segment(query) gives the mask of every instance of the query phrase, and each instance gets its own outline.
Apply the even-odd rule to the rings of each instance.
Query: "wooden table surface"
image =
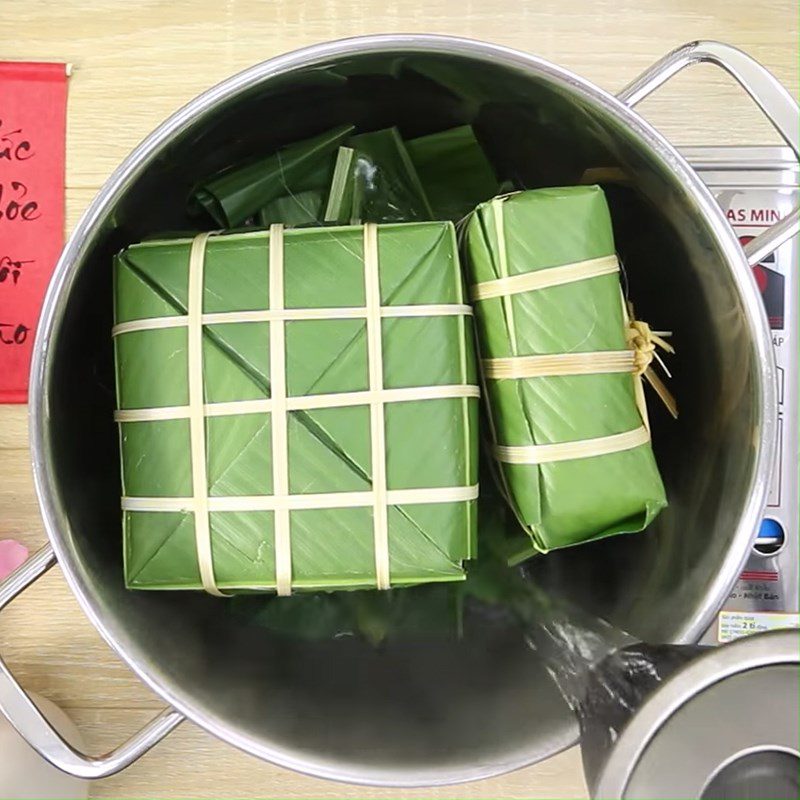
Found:
[[[795,95],[798,89],[796,0],[585,0],[269,0],[72,0],[65,2],[2,0],[0,11],[0,59],[64,60],[75,65],[69,88],[67,155],[67,230],[71,230],[92,196],[129,150],[171,112],[209,86],[255,62],[322,40],[379,32],[435,32],[478,38],[533,52],[573,70],[610,90],[620,88],[670,48],[697,38],[715,38],[740,46],[770,68]],[[84,617],[56,568],[0,615],[0,651],[24,686],[51,698],[75,719],[94,752],[115,745],[163,706],[114,655]],[[418,797],[577,798],[586,796],[577,749],[534,767],[497,779],[453,788],[389,791],[326,783],[259,762],[186,723],[145,758],[121,774],[92,784],[94,797]],[[721,143],[770,143],[776,137],[729,78],[707,66],[681,75],[640,108],[677,145]],[[29,473],[25,407],[0,406],[0,538],[16,538],[34,550],[45,541]]]

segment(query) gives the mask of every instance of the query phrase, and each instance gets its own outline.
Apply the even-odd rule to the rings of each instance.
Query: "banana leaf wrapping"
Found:
[[[645,528],[667,503],[650,442],[640,378],[634,373],[634,354],[629,349],[610,217],[604,194],[598,186],[532,190],[497,198],[479,206],[466,225],[464,242],[468,276],[475,308],[477,334],[498,479],[527,535],[509,536],[505,552],[512,563],[533,554]],[[615,368],[607,372],[592,367],[580,375],[582,354],[611,361]],[[563,280],[566,273],[584,262],[591,268],[586,276]],[[626,445],[615,452],[597,453],[602,440],[611,447]],[[571,446],[563,443],[580,443],[579,449],[570,453]],[[590,441],[587,456],[583,441]]]
[[[356,589],[463,580],[463,562],[476,554],[477,440],[477,388],[469,305],[465,303],[452,223],[415,224],[260,231],[133,245],[115,258],[115,348],[122,471],[125,580],[135,589],[205,589],[211,593],[278,589],[290,566],[290,589]],[[386,545],[384,586],[377,578]],[[197,477],[205,468],[205,486]]]

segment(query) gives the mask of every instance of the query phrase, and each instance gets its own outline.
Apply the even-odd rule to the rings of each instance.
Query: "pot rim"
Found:
[[[460,37],[426,34],[379,34],[342,39],[309,46],[261,62],[230,77],[191,100],[151,132],[112,173],[80,219],[57,262],[43,304],[36,335],[30,377],[29,428],[34,484],[46,531],[68,583],[82,609],[105,640],[144,683],[185,716],[223,740],[259,758],[311,776],[357,784],[398,787],[445,785],[497,776],[532,764],[546,756],[518,754],[506,761],[440,770],[376,770],[308,758],[242,733],[227,721],[196,707],[175,682],[164,677],[140,654],[121,624],[100,605],[83,578],[81,565],[61,535],[63,516],[56,495],[47,456],[48,398],[45,390],[50,367],[50,340],[61,319],[68,294],[93,232],[100,226],[117,198],[146,170],[168,140],[193,125],[221,101],[277,76],[347,56],[399,52],[459,55],[540,74],[614,115],[691,191],[735,278],[749,326],[754,333],[759,382],[757,403],[762,407],[761,429],[757,434],[754,476],[749,497],[733,539],[743,547],[730,549],[712,585],[715,602],[707,602],[674,633],[674,642],[695,642],[704,632],[743,567],[765,503],[774,449],[777,420],[774,357],[766,315],[742,248],[709,190],[677,150],[635,111],[611,94],[579,76],[544,59],[512,48]],[[563,737],[550,756],[575,743]]]

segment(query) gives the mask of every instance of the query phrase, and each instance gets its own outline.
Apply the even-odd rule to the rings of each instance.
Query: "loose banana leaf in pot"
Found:
[[[396,127],[352,136],[346,145],[353,150],[352,161],[337,160],[338,171],[334,174],[326,219],[330,221],[389,222],[432,220],[434,215],[418,174],[410,158],[404,143]],[[341,195],[346,195],[351,198],[349,205]],[[348,185],[348,180],[352,181],[352,189]]]
[[[473,210],[476,205],[490,199],[500,191],[494,171],[478,141],[471,126],[466,125],[406,141],[406,146],[412,163],[418,173],[435,219],[449,219],[456,222]]]
[[[267,227],[274,223],[281,223],[288,227],[314,226],[319,225],[323,218],[323,206],[326,194],[324,190],[318,189],[311,189],[306,191],[280,197],[272,201],[259,211],[256,218],[257,224],[262,227]]]
[[[422,184],[404,143],[395,127],[352,137],[347,144],[355,150],[355,179],[352,217],[364,222],[433,220],[434,215]]]
[[[123,513],[125,577],[128,587],[139,589],[201,589],[192,505],[193,485],[188,405],[187,288],[191,239],[134,244],[115,259],[115,347],[119,409],[127,410],[128,420],[120,422],[123,494],[128,498],[144,498]],[[431,386],[440,397],[385,402],[386,482],[388,491],[436,489],[448,495],[472,496],[477,482],[477,402],[471,321],[463,312],[464,297],[452,223],[427,223],[378,226],[377,253],[381,307],[388,308],[381,321],[383,387],[407,391]],[[271,398],[270,321],[231,321],[230,314],[270,310],[270,232],[255,231],[210,237],[204,259],[202,354],[208,494],[212,504],[227,498],[269,498],[273,494],[272,425],[270,410],[247,408],[240,413],[208,414],[216,405]],[[306,407],[287,411],[289,496],[372,492],[370,400],[345,407]],[[388,504],[388,534],[391,586],[464,580],[463,563],[476,555],[475,499]],[[372,499],[367,506],[306,508],[289,511],[294,590],[373,588],[376,584]],[[283,238],[285,308],[308,309],[323,316],[331,309],[365,307],[364,228],[352,227],[286,230]],[[309,318],[284,322],[288,398],[366,392],[370,385],[366,318],[352,314],[336,319]],[[273,511],[212,509],[209,515],[214,576],[221,591],[272,590],[276,585]],[[441,306],[456,313],[405,316],[404,309],[418,304]]]
[[[580,442],[637,431],[646,437],[646,426],[636,398],[638,380],[631,370],[584,375],[574,369],[529,377],[509,376],[498,367],[516,370],[532,365],[529,356],[596,354],[629,350],[618,273],[612,272],[525,290],[519,276],[585,262],[614,262],[615,251],[609,212],[602,190],[596,186],[533,190],[499,198],[479,206],[466,225],[464,245],[468,278],[475,303],[478,343],[485,380],[485,397],[494,430],[499,481],[522,526],[519,535],[506,536],[505,551],[511,561],[616,534],[643,530],[667,503],[649,438],[636,446],[590,457],[577,455],[550,461],[538,446]],[[501,287],[501,294],[486,294],[486,287]],[[512,291],[506,280],[518,279]]]
[[[338,150],[324,213],[324,221],[356,224],[358,220],[355,215],[354,200],[355,188],[357,177],[357,167],[356,152],[353,148],[342,146]]]
[[[294,195],[309,190],[326,191],[330,180],[337,148],[354,130],[352,125],[343,125],[312,138],[286,146],[277,152],[242,165],[236,165],[202,183],[195,191],[190,201],[190,209],[206,211],[220,227],[231,228],[239,226],[277,198]]]
[[[493,196],[499,189],[495,175],[470,126],[462,126],[404,142],[395,127],[349,137],[346,147],[340,145],[354,129],[344,125],[312,139],[288,146],[265,158],[231,168],[199,185],[190,202],[195,210],[204,209],[221,227],[230,228],[253,223],[263,226],[278,222],[293,227],[330,222],[342,223],[416,221],[436,219],[458,221],[478,203]]]
[[[340,148],[325,214],[326,221],[408,221],[432,219],[457,221],[473,209],[475,205],[494,196],[500,189],[492,168],[470,126],[461,126],[404,142],[395,128],[354,136],[348,142],[348,147]]]
[[[249,623],[289,637],[311,640],[327,640],[348,637],[362,638],[374,645],[402,638],[459,638],[463,597],[456,588],[448,585],[430,585],[385,591],[319,592],[299,595],[287,598],[271,597],[238,596],[230,603],[230,613]]]

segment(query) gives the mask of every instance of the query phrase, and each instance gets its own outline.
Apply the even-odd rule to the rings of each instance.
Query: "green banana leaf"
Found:
[[[311,189],[325,192],[333,169],[333,157],[338,147],[353,131],[353,125],[343,125],[312,138],[290,145],[267,157],[234,167],[206,181],[196,189],[190,202],[190,207],[205,209],[220,227],[229,228],[239,226],[274,200],[283,196],[297,194]]]
[[[264,226],[278,222],[294,227],[330,222],[339,223],[413,221],[432,219],[460,219],[478,203],[498,193],[498,184],[493,171],[470,126],[466,125],[403,142],[396,128],[361,134],[349,139],[349,147],[336,147],[353,131],[352,127],[344,126],[286,148],[266,158],[227,170],[198,187],[192,198],[194,209],[203,208],[220,226],[231,228],[244,224],[255,215],[257,224]]]
[[[525,532],[507,537],[505,548],[510,562],[618,533],[642,531],[666,505],[666,496],[649,441],[633,449],[601,456],[540,464],[495,464],[500,482]],[[465,227],[466,268],[471,285],[503,277],[498,256],[499,236],[506,242],[508,276],[615,254],[611,221],[604,194],[598,186],[528,190],[479,205]],[[615,350],[627,348],[618,275],[612,274],[504,297],[479,300],[475,305],[479,349],[482,358]],[[629,373],[485,380],[485,396],[500,445],[523,446],[581,440],[626,432],[643,424],[635,402],[634,377]],[[496,230],[493,207],[502,202],[504,230]]]
[[[386,403],[385,412],[388,490],[476,485],[477,400],[457,398]],[[369,406],[288,411],[289,491],[295,495],[371,490]],[[463,562],[476,554],[475,501],[389,506],[390,582],[395,586],[464,579]],[[293,586],[300,590],[370,588],[376,586],[371,508],[291,510]],[[379,226],[380,289],[383,306],[464,303],[452,223],[428,223]],[[469,319],[462,316],[386,317],[382,322],[384,387],[389,388],[462,384],[475,385],[473,341]],[[365,303],[362,227],[286,230],[284,302],[287,308],[361,307]],[[368,388],[366,326],[364,318],[289,321],[285,324],[287,387],[290,396],[362,391]],[[124,511],[123,516],[125,579],[131,589],[199,589],[200,581],[191,511]],[[120,332],[114,338],[119,409],[185,406],[188,402],[187,330],[181,326]],[[134,244],[115,259],[115,322],[187,314],[188,257],[191,239]],[[250,413],[206,418],[207,491],[210,497],[271,495],[272,491],[271,423],[269,413]],[[192,487],[188,419],[120,422],[123,494],[128,497],[191,497]],[[203,373],[206,404],[270,398],[269,322],[211,322],[203,327]],[[269,233],[255,231],[212,237],[208,242],[204,271],[204,313],[269,310]],[[212,557],[217,586],[225,591],[275,588],[273,513],[268,511],[211,511],[210,516]]]
[[[493,196],[500,190],[492,168],[470,126],[466,125],[403,142],[395,128],[353,137],[349,142],[350,148],[340,148],[325,214],[326,221],[392,220],[441,219],[459,220],[474,208],[476,204]]]
[[[339,209],[339,217],[334,221],[385,222],[433,220],[434,215],[422,184],[396,127],[350,137],[347,145],[355,151],[352,173],[353,187],[351,192],[345,185],[338,191],[352,194],[352,203],[349,210],[343,199],[330,198],[328,204],[329,209],[333,205]]]
[[[462,611],[462,595],[448,584],[411,587],[400,590],[381,591],[367,590],[347,592],[307,593],[286,598],[239,596],[232,600],[230,608],[232,614],[247,622],[287,636],[310,640],[327,640],[349,636],[363,638],[374,645],[401,638],[457,638],[460,634],[460,618]]]
[[[352,223],[357,222],[353,217],[353,196],[355,188],[356,174],[356,154],[354,149],[349,147],[339,147],[337,155],[324,215],[324,221],[329,222]]]
[[[417,172],[432,209],[434,218],[457,221],[473,210],[476,205],[493,197],[499,192],[499,184],[491,165],[476,138],[472,126],[466,125],[406,141],[406,145],[411,161]]]
[[[325,200],[325,191],[318,189],[311,189],[306,191],[277,198],[260,210],[257,215],[258,226],[267,227],[274,223],[281,223],[288,227],[295,227],[319,225],[323,217],[323,204]]]

